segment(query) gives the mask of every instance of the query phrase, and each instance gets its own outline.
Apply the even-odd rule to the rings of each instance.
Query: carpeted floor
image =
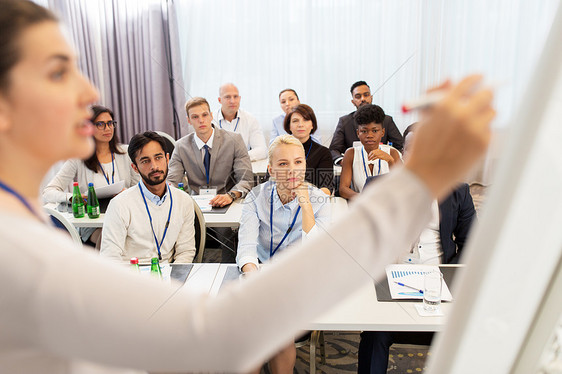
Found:
[[[342,373],[357,373],[357,357],[359,341],[359,332],[325,332],[326,356],[326,364],[321,364],[319,348],[317,350],[316,365],[317,373],[337,374]],[[388,373],[396,374],[407,373],[422,373],[428,353],[428,346],[402,345],[395,345],[391,347],[390,353]],[[297,361],[294,373],[309,373],[309,347],[305,346],[297,349]]]

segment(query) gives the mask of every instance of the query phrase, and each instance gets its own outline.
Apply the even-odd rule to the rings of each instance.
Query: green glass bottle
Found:
[[[131,268],[137,272],[141,273],[140,272],[139,261],[137,257],[134,257],[130,259]]]
[[[99,202],[97,198],[93,183],[89,183],[88,188],[87,207],[87,211],[88,217],[92,219],[97,218],[100,216],[100,207]]]
[[[182,183],[178,183],[178,189],[181,189],[179,190],[185,191],[184,186],[184,184]]]
[[[159,265],[159,261],[157,257],[153,257],[151,260],[151,275],[152,275],[159,279],[162,279],[162,275],[160,266]]]
[[[75,218],[80,218],[84,217],[85,213],[84,201],[83,200],[78,184],[78,182],[74,182],[73,185],[72,206],[73,214]]]

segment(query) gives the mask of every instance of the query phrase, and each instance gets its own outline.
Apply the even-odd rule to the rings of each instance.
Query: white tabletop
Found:
[[[208,213],[202,212],[205,219],[206,227],[232,227],[234,228],[239,227],[239,223],[242,211],[242,205],[241,200],[238,200],[232,204],[225,213]],[[72,213],[64,212],[60,212],[75,228],[85,227],[102,228],[105,215],[103,212],[97,219],[91,219],[86,215],[81,218],[75,218]],[[56,204],[47,204],[47,206],[53,209],[56,209]]]
[[[370,282],[342,301],[335,301],[333,308],[309,323],[302,329],[315,330],[342,331],[438,331],[442,330],[446,317],[452,309],[452,303],[442,303],[442,309],[444,317],[420,317],[414,307],[415,302],[379,302],[376,297],[374,283]],[[191,283],[186,283],[186,287],[195,287],[199,290],[209,290],[210,294],[214,295],[218,293],[227,268],[237,266],[233,264],[195,264],[188,278]],[[309,302],[314,302],[313,295]]]
[[[252,166],[252,170],[254,175],[263,176],[265,176],[267,171],[268,159],[266,158],[267,159],[253,161],[251,164]]]
[[[206,227],[228,227],[235,228],[239,227],[240,223],[240,219],[242,214],[243,203],[244,199],[238,199],[231,204],[228,209],[225,213],[202,213],[205,219]]]
[[[73,226],[77,228],[84,227],[90,227],[99,228],[103,227],[104,217],[103,212],[99,217],[94,219],[90,219],[86,214],[81,218],[75,218],[72,213],[64,212],[60,212],[62,216],[66,218]],[[44,206],[56,210],[58,204],[50,203]]]
[[[360,331],[364,330],[377,331],[441,331],[446,317],[420,317],[414,306],[417,302],[379,302],[377,298],[374,283],[370,282],[347,298],[336,304],[322,315],[309,324],[307,328],[313,330],[319,330]],[[452,303],[442,303],[441,307],[445,316],[451,311]]]
[[[229,206],[228,210],[224,213],[202,213],[205,219],[206,227],[224,227],[239,228],[244,199],[238,199]],[[77,228],[82,227],[90,227],[99,228],[103,227],[103,223],[105,214],[102,213],[99,218],[93,219],[88,218],[86,214],[83,218],[75,218],[71,213],[65,212],[61,212],[62,215],[69,220],[72,225]],[[347,202],[345,199],[337,197],[329,197],[332,204],[332,221],[333,221],[347,210]],[[53,209],[56,209],[56,204],[47,204],[47,206]]]

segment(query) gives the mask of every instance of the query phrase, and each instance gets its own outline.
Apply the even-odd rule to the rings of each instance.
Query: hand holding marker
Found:
[[[430,92],[418,98],[414,99],[408,101],[402,105],[402,112],[407,113],[416,110],[422,109],[433,105],[440,101],[445,97],[448,92],[448,89],[438,89],[438,90]],[[487,85],[487,89],[494,90],[503,85],[503,82],[493,82]],[[475,87],[475,90],[480,88],[482,85]]]

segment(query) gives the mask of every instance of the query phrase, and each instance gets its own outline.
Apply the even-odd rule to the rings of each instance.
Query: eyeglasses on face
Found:
[[[103,122],[105,121],[98,121],[93,124],[100,130],[104,130],[106,127],[106,126],[111,129],[116,127],[117,123],[117,121],[116,121],[110,120],[112,121]]]

